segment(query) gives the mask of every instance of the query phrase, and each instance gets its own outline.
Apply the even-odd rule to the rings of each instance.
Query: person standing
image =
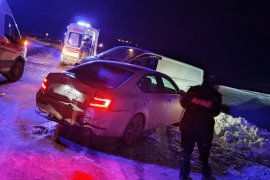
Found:
[[[83,39],[82,44],[80,50],[80,56],[79,54],[80,59],[84,58],[90,55],[91,53],[92,42],[92,38],[89,36],[85,36]]]
[[[210,151],[212,144],[214,128],[215,120],[214,122],[214,117],[218,115],[221,111],[222,103],[222,98],[221,94],[217,91],[217,87],[215,78],[211,77],[205,77],[202,85],[196,86],[191,87],[182,97],[180,101],[181,106],[186,109],[182,119],[180,123],[181,141],[181,147],[183,148],[184,156],[180,169],[180,179],[184,179],[188,178],[190,171],[190,160],[192,152],[196,143],[198,147],[201,161],[202,161],[202,173],[204,177],[211,177],[211,169],[208,162]]]

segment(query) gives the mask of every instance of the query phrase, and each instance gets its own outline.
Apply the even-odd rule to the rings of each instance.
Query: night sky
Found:
[[[205,69],[211,74],[215,74],[223,80],[222,84],[242,88],[266,92],[270,92],[270,47],[270,13],[268,4],[261,1],[214,1],[210,2],[186,0],[154,0],[145,0],[143,1],[137,0],[47,0],[7,0],[14,15],[20,30],[27,33],[45,34],[47,32],[52,36],[62,39],[67,25],[72,22],[83,20],[90,22],[93,26],[100,29],[101,36],[100,42],[104,41],[109,38],[114,39],[122,38],[130,41],[144,48],[155,52]],[[104,43],[106,49],[111,48]]]

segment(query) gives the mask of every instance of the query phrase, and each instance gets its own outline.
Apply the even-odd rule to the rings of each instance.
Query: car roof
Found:
[[[142,51],[144,53],[152,53],[152,52],[141,48],[129,46],[117,46],[114,48],[120,48],[133,49],[138,51]]]
[[[143,52],[135,57],[137,57],[142,56],[146,54],[154,55],[159,56],[161,56],[157,54],[152,52],[151,51],[136,47],[128,46],[117,46],[114,48],[121,48],[132,49],[136,51],[140,51]]]
[[[76,66],[72,68],[75,68],[80,66],[84,66],[88,64],[92,64],[107,65],[111,65],[119,67],[133,72],[140,76],[143,76],[149,74],[163,76],[170,78],[174,83],[177,87],[179,89],[178,87],[171,77],[165,74],[152,69],[146,67],[140,66],[137,65],[124,62],[115,61],[107,60],[94,60],[96,61],[92,61]]]
[[[158,54],[151,52],[151,51],[136,47],[130,46],[117,46],[113,48],[112,49],[122,49],[120,48],[125,49],[132,49],[136,51],[140,51],[142,53],[137,56],[140,56],[144,54],[147,54],[158,55]],[[107,49],[110,50],[111,50],[111,49]]]
[[[91,63],[100,64],[117,65],[117,66],[131,71],[135,71],[137,72],[139,71],[143,73],[151,73],[164,74],[162,73],[161,73],[152,69],[146,67],[140,66],[133,64],[123,62],[107,60],[95,60],[97,61],[92,61],[85,64]],[[84,65],[83,63],[81,66]]]

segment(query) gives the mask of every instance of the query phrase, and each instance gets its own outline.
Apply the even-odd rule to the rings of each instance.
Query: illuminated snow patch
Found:
[[[222,113],[217,117],[215,119],[216,122],[215,127],[215,132],[220,139],[221,142],[224,146],[236,149],[240,152],[244,152],[248,156],[266,158],[270,159],[269,155],[270,153],[270,133],[265,130],[259,128],[248,122],[243,118],[239,117],[238,119],[226,114]]]

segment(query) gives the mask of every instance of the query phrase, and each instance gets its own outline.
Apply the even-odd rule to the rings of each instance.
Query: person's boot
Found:
[[[180,171],[180,176],[179,174],[180,179],[187,179],[190,173],[190,155],[188,155],[184,154],[184,158],[181,164]]]
[[[187,180],[189,176],[190,170],[190,166],[183,166],[180,168],[180,172],[179,179],[182,180]]]
[[[179,178],[179,180],[190,180],[190,178],[189,177],[185,177],[180,175]]]
[[[202,175],[206,178],[210,178],[212,174],[211,168],[209,164],[207,163],[208,164],[203,164],[202,167]]]
[[[203,161],[201,156],[200,155],[197,159],[198,164],[199,162],[201,165]]]

